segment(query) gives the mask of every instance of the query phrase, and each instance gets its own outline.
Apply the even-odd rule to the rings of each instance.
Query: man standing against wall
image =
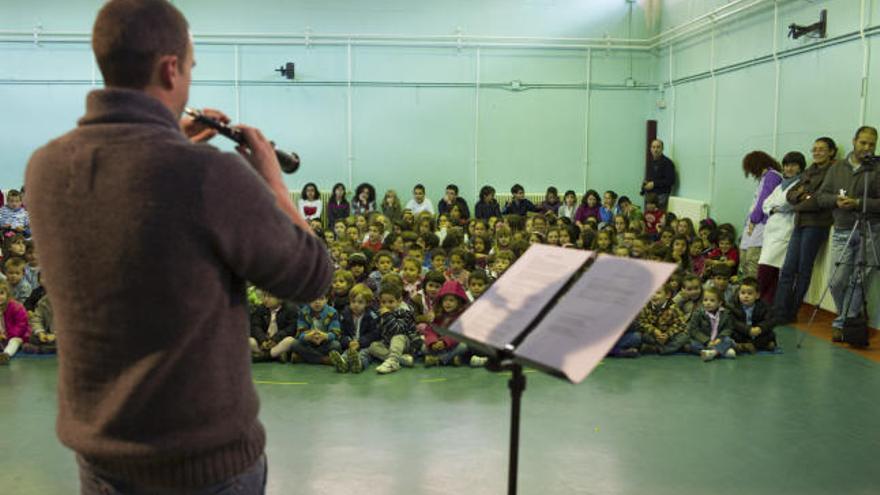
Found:
[[[839,263],[830,282],[830,290],[839,314],[832,324],[834,341],[841,341],[843,337],[841,330],[847,317],[857,317],[861,311],[865,293],[870,286],[868,277],[872,272],[868,271],[861,287],[853,286],[854,267],[858,261],[859,231],[853,232],[858,213],[863,210],[863,199],[867,180],[866,220],[870,228],[861,232],[874,234],[866,239],[864,258],[868,266],[877,266],[878,240],[880,233],[880,177],[875,164],[866,163],[864,159],[874,155],[879,134],[875,128],[865,126],[858,129],[853,139],[853,151],[844,159],[832,165],[816,195],[816,200],[820,208],[832,209],[834,223],[831,244],[832,261]]]
[[[675,166],[672,160],[663,154],[664,148],[664,144],[660,139],[656,139],[650,144],[651,161],[648,166],[642,188],[641,193],[643,195],[652,192],[657,195],[659,208],[665,211],[667,209],[668,199],[675,184],[676,176]]]
[[[265,432],[257,417],[259,405],[250,370],[245,280],[281,297],[305,302],[327,293],[333,270],[324,248],[289,199],[272,146],[256,128],[240,126],[248,145],[237,148],[241,156],[191,142],[210,138],[213,132],[190,121],[178,122],[188,97],[194,58],[186,18],[166,0],[111,0],[99,12],[93,30],[93,49],[107,88],[90,93],[77,128],[33,153],[26,178],[35,244],[39,246],[43,280],[53,296],[59,355],[59,414],[56,427],[61,441],[78,454],[82,493],[234,493],[263,494],[266,480]]]

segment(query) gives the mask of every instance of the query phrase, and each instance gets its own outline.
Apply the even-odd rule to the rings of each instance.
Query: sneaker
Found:
[[[488,358],[474,355],[470,359],[470,363],[469,363],[471,367],[485,367],[488,361]]]
[[[361,373],[363,370],[363,362],[361,361],[359,353],[353,349],[348,349],[346,352],[346,360],[349,366],[349,371],[352,373]]]
[[[833,327],[832,332],[832,342],[842,342],[844,341],[843,334],[841,330]]]
[[[462,365],[462,361],[460,356],[455,356],[452,361],[451,364],[456,367],[460,366]]]
[[[387,374],[395,372],[400,369],[400,365],[399,361],[395,358],[388,358],[381,364],[376,368],[377,373],[382,374]]]
[[[730,359],[735,359],[737,355],[737,354],[734,348],[730,348],[724,353],[724,357]]]
[[[405,367],[412,368],[414,365],[414,359],[412,355],[410,354],[402,354],[399,360],[399,364],[400,364]]]
[[[777,346],[776,342],[771,341],[771,342],[768,343],[766,347],[766,350],[771,352],[775,351]]]
[[[330,352],[328,357],[338,373],[347,373],[349,370],[349,365],[343,357],[338,351],[334,350]]]
[[[425,367],[429,367],[438,366],[440,363],[439,357],[431,355],[426,355],[424,359]]]
[[[705,349],[701,351],[701,359],[705,362],[711,361],[717,357],[718,353],[716,350],[712,349]]]
[[[8,365],[9,362],[11,357],[7,353],[3,352],[4,353],[0,353],[0,365]]]

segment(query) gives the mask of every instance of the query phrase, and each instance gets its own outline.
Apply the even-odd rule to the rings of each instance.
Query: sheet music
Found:
[[[600,255],[587,271],[568,291],[515,351],[515,355],[561,372],[573,383],[581,382],[605,356],[653,294],[668,278],[676,268],[674,264],[662,263]]]
[[[492,285],[489,290],[473,303],[450,328],[451,332],[464,335],[471,339],[502,349],[520,335],[578,269],[592,256],[592,252],[537,244],[530,247],[519,260]]]

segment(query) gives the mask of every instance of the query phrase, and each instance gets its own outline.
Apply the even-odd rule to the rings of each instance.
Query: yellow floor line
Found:
[[[260,384],[283,385],[308,385],[308,382],[296,382],[276,381],[258,380],[254,380],[254,384]]]

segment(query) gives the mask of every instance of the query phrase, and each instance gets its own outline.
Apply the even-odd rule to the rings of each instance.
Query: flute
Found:
[[[186,107],[183,112],[195,120],[215,130],[220,134],[232,140],[241,145],[247,145],[246,141],[241,131],[225,124],[215,119],[205,115],[201,111],[192,108]],[[300,165],[300,161],[299,156],[295,153],[288,153],[276,148],[275,153],[281,168],[284,173],[291,174],[297,171]],[[270,141],[274,149],[275,143]]]

